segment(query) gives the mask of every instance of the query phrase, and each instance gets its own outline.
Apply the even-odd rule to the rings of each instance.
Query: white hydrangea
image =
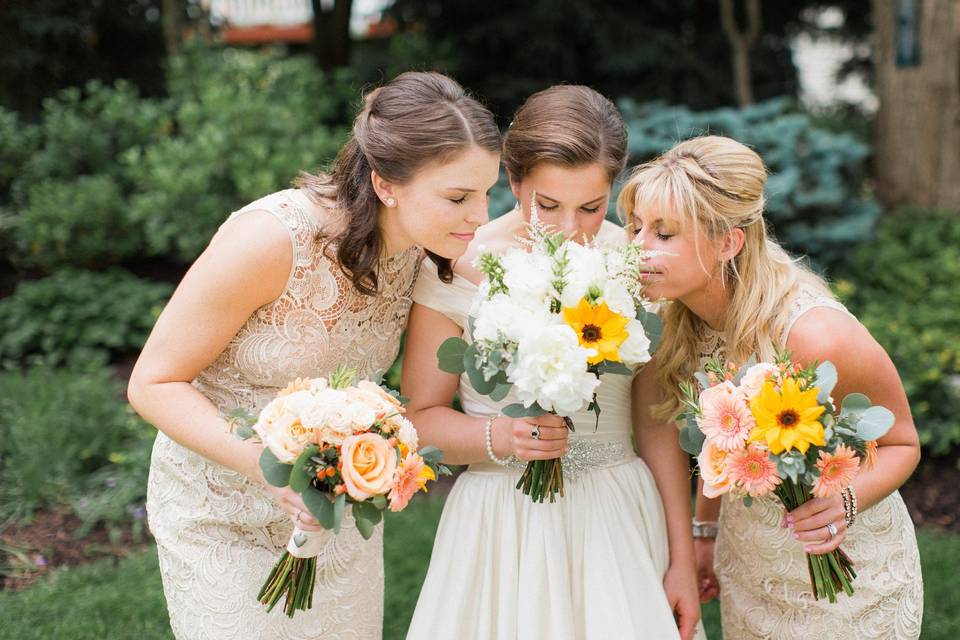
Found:
[[[562,415],[569,415],[580,410],[589,403],[600,380],[596,376],[588,372],[586,362],[590,352],[580,346],[575,332],[567,325],[551,325],[530,333],[518,348],[517,355],[508,370],[508,378],[514,383],[518,398],[527,406],[537,403],[546,410]]]

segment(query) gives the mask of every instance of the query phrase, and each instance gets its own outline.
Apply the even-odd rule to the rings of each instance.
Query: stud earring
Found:
[[[396,199],[392,197],[390,197],[386,199],[386,203],[388,207],[392,207],[396,206]]]

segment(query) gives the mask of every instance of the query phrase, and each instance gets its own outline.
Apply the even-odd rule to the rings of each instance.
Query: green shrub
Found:
[[[862,247],[839,272],[838,291],[849,307],[890,354],[901,376],[923,444],[937,453],[945,453],[960,441],[960,269],[960,214],[907,208],[885,218],[878,227],[876,240]]]
[[[21,144],[32,151],[26,155],[20,153],[11,161],[7,228],[11,228],[15,237],[13,261],[24,266],[52,271],[63,265],[95,268],[116,263],[136,254],[143,246],[142,232],[127,213],[126,198],[133,189],[122,157],[148,144],[162,130],[170,127],[163,103],[150,99],[141,99],[131,85],[121,81],[110,87],[93,80],[83,88],[70,88],[45,101],[41,123],[20,133]],[[0,143],[0,156],[13,155],[5,143]],[[0,113],[0,134],[8,127]],[[7,174],[0,172],[0,188]]]
[[[794,111],[786,98],[777,98],[742,109],[728,108],[695,113],[684,107],[668,107],[658,103],[639,104],[629,100],[619,101],[627,125],[631,163],[639,163],[662,153],[680,140],[707,133],[727,135],[755,149],[771,171],[766,190],[767,202],[766,214],[781,242],[793,252],[809,255],[822,265],[834,264],[849,251],[850,246],[868,240],[880,212],[878,205],[863,189],[870,147],[853,135],[830,130],[809,115]]]
[[[169,284],[143,281],[124,271],[117,269],[101,273],[65,269],[45,279],[21,283],[12,296],[0,300],[0,360],[22,362],[29,359],[39,359],[51,364],[83,361],[98,357],[108,357],[137,352],[141,348],[160,310],[170,295],[172,288]]]
[[[48,179],[30,185],[26,200],[27,204],[13,220],[18,253],[21,262],[52,272],[64,264],[81,265],[95,268],[116,263],[136,253],[142,244],[140,236],[127,225],[126,205],[118,182],[107,173],[90,176],[81,176],[71,181]]]
[[[108,466],[119,453],[126,451],[143,436],[138,433],[150,430],[120,398],[120,385],[108,368],[98,365],[57,371],[44,366],[0,374],[0,517],[28,518],[36,509],[70,503],[88,490],[90,475]]]
[[[312,170],[333,158],[346,135],[348,123],[357,92],[346,76],[323,76],[309,58],[281,58],[276,54],[227,50],[195,51],[173,61],[170,80],[170,100],[174,107],[175,125],[144,152],[133,152],[125,158],[138,189],[131,199],[131,217],[145,228],[148,252],[187,261],[195,258],[229,212],[272,191],[289,186],[300,170]]]

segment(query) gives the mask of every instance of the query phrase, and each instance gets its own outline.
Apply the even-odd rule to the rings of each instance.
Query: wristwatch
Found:
[[[696,520],[693,520],[692,525],[692,536],[695,538],[716,538],[719,530],[718,523],[714,522],[700,522]]]

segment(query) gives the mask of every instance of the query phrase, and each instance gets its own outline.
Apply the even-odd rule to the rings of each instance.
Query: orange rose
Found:
[[[363,433],[345,438],[341,450],[341,473],[348,495],[355,500],[362,501],[376,495],[386,494],[390,490],[397,466],[397,453],[381,435],[373,433]]]

